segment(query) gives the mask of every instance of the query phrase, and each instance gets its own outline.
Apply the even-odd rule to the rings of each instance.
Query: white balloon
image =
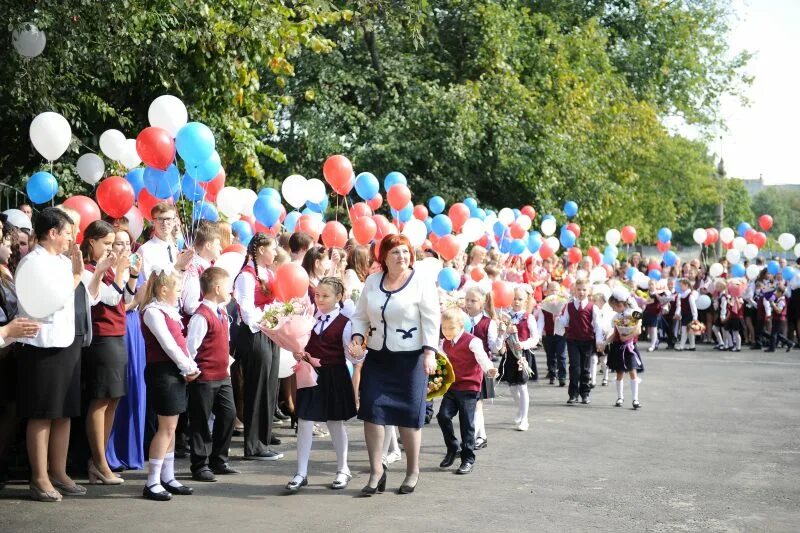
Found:
[[[498,220],[496,216],[492,215],[488,215],[484,220],[483,223],[485,228],[488,233],[493,234],[494,229],[494,225]]]
[[[292,375],[294,371],[293,368],[297,363],[294,359],[292,353],[287,350],[280,348],[280,357],[279,362],[278,375],[279,379],[286,378]]]
[[[467,247],[470,243],[463,234],[458,234],[454,237],[459,246],[459,253],[461,253],[465,251]]]
[[[560,247],[560,243],[558,238],[554,236],[550,236],[552,237],[549,237],[544,240],[548,245],[548,246],[552,251],[554,254],[557,253]]]
[[[231,279],[234,279],[241,269],[245,259],[244,254],[232,251],[221,254],[219,258],[215,261],[214,265],[223,269],[227,272]]]
[[[141,211],[135,206],[134,206],[124,215],[128,222],[128,229],[134,239],[138,239],[141,234],[142,234],[144,226],[144,221]]]
[[[618,229],[613,228],[608,230],[605,237],[607,243],[613,246],[617,246],[621,239],[621,235]]]
[[[17,29],[12,31],[12,43],[16,51],[24,57],[31,58],[39,56],[44,50],[46,43],[46,36],[44,32],[38,29],[36,25],[30,22],[26,22]]]
[[[522,214],[516,220],[517,224],[521,226],[525,231],[529,231],[532,226],[532,220],[528,215]]]
[[[788,233],[784,233],[779,235],[778,240],[779,245],[785,250],[789,250],[795,245],[796,241],[794,235]]]
[[[607,284],[603,283],[597,283],[591,287],[591,292],[594,296],[594,294],[600,294],[604,296],[607,301],[612,294],[611,288]],[[604,275],[605,275],[605,270],[601,269]],[[591,274],[590,276],[590,282],[591,280]]]
[[[506,207],[501,209],[498,214],[498,218],[503,224],[507,225],[511,224],[514,220],[514,213],[511,209]]]
[[[753,264],[754,265],[749,265],[746,269],[746,275],[749,280],[753,280],[757,278],[761,271],[761,267]]]
[[[30,219],[25,213],[18,209],[9,209],[3,212],[7,217],[8,224],[12,225],[19,229],[25,229],[32,230],[32,224]]]
[[[242,215],[253,216],[253,211],[254,203],[257,201],[258,197],[257,193],[250,189],[241,189],[239,192],[239,196],[241,204],[240,207],[240,211]]]
[[[650,279],[647,275],[641,272],[637,272],[634,277],[634,282],[638,288],[644,290],[648,289],[649,285]]]
[[[141,164],[141,160],[136,149],[136,139],[126,139],[120,152],[118,161],[127,169],[130,170]]]
[[[307,197],[307,182],[306,178],[300,175],[289,175],[283,182],[281,188],[281,194],[284,200],[290,205],[296,209],[298,209],[305,204]]]
[[[414,271],[419,275],[421,275],[430,280],[436,281],[440,272],[443,268],[443,264],[441,260],[431,257],[429,257],[414,263]]]
[[[702,228],[696,228],[693,233],[693,240],[699,245],[703,245],[707,237],[707,231]]]
[[[697,297],[696,306],[698,310],[704,310],[708,309],[711,305],[711,299],[708,295],[704,294]]]
[[[589,276],[590,283],[603,283],[609,278],[606,271],[602,266],[597,266],[592,269]],[[610,295],[610,288],[609,293]]]
[[[320,180],[316,178],[307,180],[306,187],[306,201],[311,203],[318,204],[324,200],[327,194],[324,183]]]
[[[91,185],[95,185],[103,176],[105,170],[105,166],[102,158],[92,153],[88,153],[79,157],[76,164],[76,170],[83,181]]]
[[[733,241],[733,249],[737,250],[740,252],[744,251],[745,247],[747,246],[747,242],[745,238],[741,237],[736,237]]]
[[[114,161],[119,161],[121,155],[126,146],[126,140],[125,136],[121,131],[114,129],[109,129],[102,133],[99,139],[100,148],[105,156]]]
[[[417,248],[423,245],[427,236],[427,229],[424,222],[415,218],[413,218],[406,222],[401,233],[408,238],[413,248]]]
[[[746,245],[743,251],[745,258],[749,260],[753,259],[757,257],[759,253],[758,247],[754,244],[751,243]]]
[[[709,275],[714,278],[718,278],[722,276],[724,272],[724,266],[719,263],[713,263],[709,268]]]
[[[735,237],[735,233],[733,229],[728,227],[724,227],[720,232],[720,238],[721,242],[726,244],[732,242]]]
[[[186,107],[180,99],[171,95],[163,95],[156,98],[150,105],[148,111],[148,119],[151,126],[159,127],[165,130],[174,138],[179,130],[188,122],[188,115]]]
[[[800,258],[800,244],[797,244],[794,249],[794,255],[799,258]]]
[[[483,222],[477,218],[469,218],[462,227],[461,234],[470,242],[475,242],[483,237],[485,231]]]
[[[36,116],[33,120],[30,126],[29,131],[30,138],[35,148],[43,157],[49,161],[54,161],[61,157],[68,148],[72,138],[70,125],[62,115],[54,112],[45,112]]]
[[[217,196],[216,202],[218,211],[230,220],[234,219],[240,213],[241,200],[238,188],[228,186],[221,189]]]
[[[73,297],[74,291],[72,269],[70,263],[59,257],[48,254],[37,254],[26,257],[17,268],[15,276],[15,283],[18,302],[28,316],[39,319],[47,317],[59,310]]]
[[[542,221],[541,228],[542,234],[546,236],[550,236],[554,234],[556,230],[556,221],[549,218]]]
[[[741,254],[739,250],[734,249],[730,249],[726,251],[726,256],[727,260],[731,263],[734,264],[739,262],[741,258]]]

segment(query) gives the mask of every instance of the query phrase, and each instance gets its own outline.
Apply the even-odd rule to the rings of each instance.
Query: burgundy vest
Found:
[[[216,312],[202,303],[195,312],[206,320],[208,327],[207,332],[198,349],[195,360],[201,371],[198,381],[216,381],[226,379],[229,375],[229,324],[225,313],[222,320]]]
[[[593,306],[592,302],[588,302],[588,304],[579,311],[575,308],[574,301],[570,301],[567,305],[567,311],[569,318],[569,323],[566,329],[565,335],[568,340],[579,341],[594,341],[593,318]]]
[[[680,311],[682,317],[692,317],[690,302],[691,291],[684,297],[680,297]]]
[[[124,336],[126,332],[126,316],[124,294],[118,305],[112,306],[100,302],[91,308],[92,330],[93,336]],[[114,282],[115,277],[109,269],[104,275],[102,283],[111,286]],[[85,265],[85,269],[91,272],[95,272],[95,265],[89,263]],[[122,287],[123,291],[126,289]]]
[[[173,362],[166,353],[155,336],[146,325],[142,318],[142,332],[145,346],[147,363]],[[184,353],[188,356],[188,352],[186,339],[183,333],[181,321],[171,319],[164,311],[158,310],[163,314],[168,330]]]
[[[529,339],[531,335],[528,324],[528,313],[525,313],[518,323],[516,324],[517,330],[517,336],[520,341],[525,341]]]
[[[734,316],[740,319],[744,319],[744,314],[745,306],[743,302],[737,302],[735,298],[728,298],[728,305],[729,315]],[[738,304],[738,308],[735,309],[734,304]]]
[[[653,302],[646,305],[643,311],[644,314],[650,316],[656,316],[661,314],[662,307],[656,295],[650,293],[649,295]]]
[[[474,336],[464,331],[461,335],[460,339],[454,345],[452,341],[445,340],[443,344],[443,350],[448,357],[453,367],[455,375],[455,381],[451,386],[451,390],[464,391],[480,391],[483,375],[483,371],[475,358],[474,353],[470,350],[469,345]]]
[[[483,343],[484,349],[488,356],[490,353],[488,339],[489,328],[491,323],[491,319],[484,314],[477,324],[474,325],[473,329],[471,334],[476,337],[480,339]]]
[[[316,334],[316,325],[311,335],[306,347],[306,351],[314,357],[320,359],[321,366],[328,366],[345,365],[346,361],[344,353],[344,348],[342,344],[342,338],[344,331],[349,319],[340,313],[323,331],[321,335]]]
[[[555,325],[554,315],[544,310],[541,310],[544,324],[544,336],[551,336],[555,335],[554,329]]]
[[[787,314],[787,308],[785,296],[780,298],[776,299],[775,303],[777,304],[780,300],[784,300],[784,306],[782,310],[778,312],[773,309],[773,319],[779,321],[786,320]]]
[[[766,320],[766,311],[764,303],[764,298],[763,294],[756,298],[756,302],[757,320],[762,321]]]
[[[254,298],[255,307],[260,308],[266,305],[271,304],[274,300],[274,291],[272,287],[274,280],[274,276],[269,270],[266,282],[268,291],[265,293],[258,281],[257,272],[253,265],[248,264],[241,271],[239,275],[246,273],[252,276],[256,280]]]

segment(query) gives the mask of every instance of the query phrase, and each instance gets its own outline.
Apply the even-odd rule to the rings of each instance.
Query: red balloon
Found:
[[[769,231],[773,225],[773,219],[769,214],[764,214],[759,217],[758,222],[761,229],[765,231]]]
[[[423,205],[419,204],[414,207],[413,214],[415,218],[424,222],[428,216],[428,212],[427,208]]]
[[[329,248],[344,248],[347,241],[348,235],[345,226],[337,221],[330,221],[326,223],[322,233],[322,241],[325,246]]]
[[[571,222],[567,224],[566,228],[571,231],[575,234],[576,239],[580,237],[581,232],[581,228],[578,224],[574,222]]]
[[[411,201],[411,193],[408,187],[402,184],[394,184],[389,190],[387,194],[387,199],[391,208],[400,211]]]
[[[349,211],[351,222],[358,218],[365,216],[372,216],[372,211],[368,205],[364,202],[358,202],[351,207]]]
[[[727,243],[723,243],[723,245],[724,249],[729,250],[733,248],[733,241],[731,241]]]
[[[97,188],[96,193],[97,202],[102,210],[111,217],[116,218],[121,218],[133,207],[135,199],[134,190],[130,183],[126,179],[119,176],[111,176],[101,182]]]
[[[377,231],[377,226],[374,220],[367,216],[366,216],[355,219],[352,223],[353,234],[358,243],[362,245],[367,245],[374,237]]]
[[[298,218],[294,231],[295,233],[302,232],[310,235],[315,243],[319,240],[319,231],[316,222],[311,215],[303,215]]]
[[[651,260],[648,264],[647,268],[648,272],[655,270],[660,270],[661,268],[660,264],[656,261],[655,260]]]
[[[765,233],[761,232],[757,232],[755,236],[753,237],[752,242],[754,244],[760,249],[767,243],[767,237]]]
[[[607,275],[608,279],[612,277],[614,273],[613,268],[611,265],[607,264],[603,264],[602,267],[605,271]]]
[[[148,192],[146,188],[142,188],[137,199],[137,203],[140,211],[145,219],[149,221],[152,221],[151,209],[157,204],[163,202],[171,205],[174,203],[172,198],[170,198],[163,200],[156,198]]]
[[[598,247],[592,245],[587,251],[587,255],[592,258],[594,265],[598,265],[602,263],[602,255]]]
[[[369,207],[374,211],[381,207],[383,200],[382,195],[378,193],[376,196],[366,202]]]
[[[374,215],[371,217],[372,219],[376,224],[378,228],[379,228],[390,223],[386,217],[382,215],[378,214],[379,215]]]
[[[308,294],[309,282],[308,274],[299,264],[290,262],[282,265],[275,271],[275,280],[273,286],[273,290],[278,300],[285,302],[295,298],[302,298]]]
[[[476,244],[485,248],[488,247],[489,243],[489,235],[485,235],[477,241]]]
[[[553,255],[553,251],[549,245],[548,246],[547,242],[543,242],[540,247],[538,251],[539,254],[542,259],[546,259],[552,256]]]
[[[222,254],[230,252],[240,253],[244,255],[246,254],[246,247],[240,243],[235,243],[226,247],[222,250]]]
[[[623,243],[630,245],[636,240],[637,233],[635,227],[628,225],[623,227],[621,231],[621,235]]]
[[[512,222],[509,227],[509,231],[511,236],[515,239],[521,239],[527,235],[527,233],[517,222]]]
[[[436,245],[440,239],[435,233],[431,232],[428,237],[428,238],[431,242],[435,250]]]
[[[455,258],[458,254],[460,250],[460,245],[453,234],[448,234],[439,239],[436,245],[436,249],[439,254],[445,261],[449,261]]]
[[[176,152],[174,140],[170,134],[164,129],[157,127],[147,127],[140,132],[136,139],[136,151],[142,161],[148,166],[162,170],[166,170],[169,166],[174,161]]]
[[[354,183],[353,178],[354,174],[352,165],[348,158],[342,155],[332,155],[323,163],[323,174],[326,180],[336,192],[342,195],[348,194],[353,187]]]
[[[217,194],[220,192],[225,185],[225,181],[226,177],[224,169],[221,169],[215,178],[208,182],[200,182],[200,186],[206,191],[206,195],[205,200],[212,203],[216,201]]]
[[[718,231],[714,228],[706,228],[706,234],[707,236],[704,245],[708,246],[712,245],[718,241],[719,235]]]
[[[510,307],[514,298],[514,290],[511,284],[502,280],[495,280],[492,285],[492,293],[495,307],[499,308]]]
[[[101,218],[101,213],[97,204],[91,198],[81,195],[71,197],[64,202],[63,206],[74,210],[78,212],[80,216],[79,233],[76,238],[76,241],[79,245],[83,239],[83,233],[88,225]]]
[[[669,250],[671,246],[671,241],[664,242],[658,241],[657,243],[657,247],[659,251],[659,252],[663,253]]]
[[[571,247],[567,252],[568,260],[570,264],[576,264],[580,262],[583,256],[583,255],[580,249],[576,247]]]
[[[448,213],[453,226],[453,231],[458,232],[470,216],[470,210],[464,203],[455,203],[449,208]]]
[[[752,243],[753,236],[754,237],[757,233],[758,232],[754,229],[750,228],[745,233],[744,237],[747,242],[748,243]]]
[[[282,204],[278,207],[280,207],[280,211],[279,220],[280,223],[283,223],[287,215],[287,213],[285,208]]]
[[[573,277],[570,275],[563,277],[562,286],[567,289],[568,289],[572,286],[573,282]]]
[[[376,241],[382,240],[385,236],[399,233],[398,228],[393,224],[387,221],[381,224],[377,224],[377,231],[375,237]]]
[[[481,268],[475,267],[470,272],[470,276],[472,280],[478,282],[482,280],[486,275],[485,271]]]
[[[531,220],[535,220],[536,213],[535,209],[531,206],[530,205],[526,205],[521,208],[520,212],[523,214],[527,215]]]

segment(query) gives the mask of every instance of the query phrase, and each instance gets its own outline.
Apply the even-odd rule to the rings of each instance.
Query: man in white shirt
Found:
[[[151,239],[142,245],[138,251],[142,258],[142,275],[145,282],[156,266],[164,267],[173,266],[178,270],[184,271],[191,260],[194,252],[190,250],[179,252],[173,238],[173,231],[177,222],[175,206],[161,201],[153,207],[151,212],[154,234]]]

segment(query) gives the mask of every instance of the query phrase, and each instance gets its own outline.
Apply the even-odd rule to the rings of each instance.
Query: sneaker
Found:
[[[569,404],[574,404],[578,403],[578,398],[576,397],[570,397],[567,401],[566,403]]]
[[[527,431],[529,428],[529,423],[527,419],[524,419],[526,420],[522,420],[517,426],[516,429],[519,431]]]
[[[244,459],[248,460],[267,461],[275,461],[283,458],[285,456],[281,453],[270,450],[253,455],[245,456],[244,455]]]
[[[650,352],[654,352],[656,349],[656,347],[654,346],[650,346],[647,351]]]
[[[565,387],[566,385],[566,380],[562,379],[560,379],[559,382],[559,387]]]
[[[274,415],[274,418],[279,420],[284,421],[290,420],[290,417],[286,415],[282,412],[280,408],[276,407]]]
[[[615,407],[619,407],[623,406],[624,400],[623,402],[623,398],[618,398],[615,403],[614,405]]]
[[[607,379],[603,379],[602,383],[600,384],[603,386],[607,386],[608,382],[608,380]]]
[[[485,449],[488,445],[488,440],[484,438],[480,437],[475,440],[475,443],[474,450]]]
[[[589,395],[588,395],[581,397],[581,403],[587,405],[591,403],[591,400]]]
[[[402,458],[401,453],[398,451],[394,451],[390,453],[386,456],[385,464],[391,464],[398,461]]]

